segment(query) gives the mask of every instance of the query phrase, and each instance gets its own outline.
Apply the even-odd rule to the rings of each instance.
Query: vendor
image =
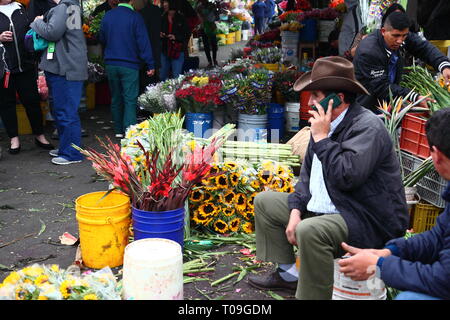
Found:
[[[434,67],[437,70],[442,73],[448,84],[450,81],[450,60],[440,52],[436,47],[409,30],[410,22],[408,16],[402,12],[394,12],[387,17],[383,26],[362,40],[358,47],[353,61],[355,70],[355,76],[364,86],[369,91],[370,95],[362,95],[358,97],[358,102],[367,108],[376,111],[379,101],[383,100],[388,101],[392,91],[392,97],[405,96],[412,90],[400,86],[401,76],[404,63],[404,56],[406,52]],[[418,93],[414,93],[410,96],[412,101],[416,101],[424,98]],[[430,98],[425,98],[418,106],[427,108],[427,101],[433,100]]]

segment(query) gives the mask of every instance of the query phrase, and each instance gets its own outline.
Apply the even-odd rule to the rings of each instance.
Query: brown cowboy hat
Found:
[[[307,90],[305,91],[318,90],[324,91],[335,90],[340,90],[369,95],[369,92],[364,88],[362,84],[357,81],[355,77],[353,64],[348,60],[342,57],[336,56],[330,56],[317,59],[313,66],[312,71],[307,72],[300,77],[294,84],[293,89],[296,91],[300,91]]]

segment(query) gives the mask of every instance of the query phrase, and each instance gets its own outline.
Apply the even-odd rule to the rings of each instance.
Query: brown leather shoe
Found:
[[[282,279],[278,272],[279,271],[275,271],[267,276],[249,275],[248,279],[248,283],[252,286],[259,289],[264,290],[283,290],[293,294],[295,294],[297,287],[297,281],[289,282]]]

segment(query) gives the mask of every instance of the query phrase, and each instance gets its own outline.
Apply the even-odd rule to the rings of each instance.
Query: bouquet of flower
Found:
[[[279,63],[281,61],[282,55],[281,49],[280,49],[276,47],[272,47],[268,48],[263,48],[257,49],[252,52],[252,57],[255,62],[267,64],[275,63]]]
[[[52,266],[34,264],[17,271],[11,272],[0,285],[0,300],[121,300],[121,293],[111,269],[107,267],[95,272],[91,272],[80,275],[78,268],[60,269],[58,265],[50,265]]]
[[[326,7],[328,8],[319,9],[315,9],[308,11],[299,14],[297,20],[301,22],[302,21],[308,19],[317,19],[328,20],[332,20],[338,17],[339,16],[339,12],[334,8]]]
[[[266,33],[261,34],[258,40],[261,41],[267,41],[272,42],[276,40],[281,40],[280,29],[281,28],[276,28],[271,30],[264,32]]]
[[[312,7],[311,6],[310,2],[307,0],[297,0],[296,7],[297,10],[311,10]]]
[[[138,97],[138,105],[145,110],[154,113],[161,113],[167,111],[165,105],[162,93],[162,83],[161,82],[147,86],[146,91]]]
[[[344,12],[346,11],[346,7],[345,2],[344,0],[330,0],[330,2],[328,6],[329,8],[333,8],[340,12]]]
[[[87,1],[83,1],[83,17],[86,18],[90,17],[93,12],[97,6],[101,4],[104,1],[100,0],[85,0]]]
[[[189,198],[189,204],[192,223],[196,226],[220,234],[244,232],[244,233],[254,233],[254,198],[259,192],[267,190],[290,193],[294,191],[293,184],[293,174],[289,168],[271,160],[264,161],[257,165],[252,165],[244,160],[226,160],[211,167],[209,172],[210,177],[204,179],[192,189]]]
[[[221,81],[218,77],[196,76],[188,76],[184,81],[179,89],[174,93],[177,100],[177,105],[185,112],[192,112],[196,113],[209,112],[216,110],[218,106],[223,104],[219,97],[219,93],[222,85]]]
[[[97,38],[100,30],[101,24],[101,22],[106,12],[102,12],[100,13],[94,17],[90,16],[85,19],[85,22],[82,27],[83,31],[84,34],[89,44],[90,43],[95,44],[98,42]]]
[[[303,11],[301,10],[294,10],[290,11],[286,11],[280,15],[278,17],[281,22],[290,23],[288,22],[294,21],[298,21],[298,18],[301,13],[303,13]]]
[[[300,92],[294,91],[293,86],[295,82],[303,73],[303,72],[296,70],[288,69],[288,70],[277,72],[275,73],[273,81],[275,82],[273,86],[275,90],[279,90],[283,96],[284,100],[288,102],[298,102],[300,98]]]

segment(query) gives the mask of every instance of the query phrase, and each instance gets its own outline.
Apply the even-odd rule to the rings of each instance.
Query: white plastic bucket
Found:
[[[238,114],[238,128],[237,133],[238,141],[261,142],[267,142],[267,133],[268,115],[258,115]]]
[[[242,40],[244,41],[245,39],[245,41],[248,40],[249,34],[249,30],[242,30],[241,39]]]
[[[286,118],[286,131],[291,132],[298,132],[300,129],[299,125],[300,117],[300,103],[294,102],[289,102],[285,104],[286,110],[285,116]]]
[[[123,272],[123,299],[128,300],[183,300],[183,260],[181,246],[176,242],[171,240],[158,238],[149,238],[135,241],[126,246],[124,255]]]
[[[334,30],[335,26],[335,21],[333,20],[318,20],[318,37],[320,42],[328,42],[328,38],[330,33]]]
[[[386,300],[387,296],[387,291],[384,282],[378,277],[374,276],[365,281],[355,281],[347,277],[339,271],[339,266],[338,261],[341,259],[334,259],[334,280],[332,300]]]

